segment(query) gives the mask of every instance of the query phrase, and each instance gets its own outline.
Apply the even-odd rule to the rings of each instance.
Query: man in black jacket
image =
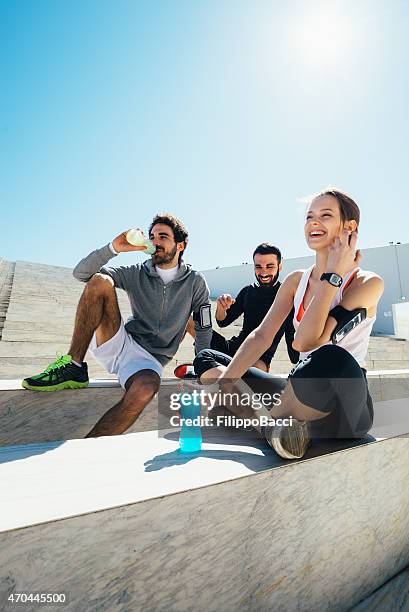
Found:
[[[280,249],[268,243],[262,243],[254,250],[253,259],[256,282],[242,288],[235,299],[229,294],[223,294],[217,299],[216,320],[219,327],[226,327],[243,314],[243,326],[238,336],[235,336],[228,340],[216,331],[212,334],[211,348],[233,357],[243,342],[252,331],[259,326],[274,301],[276,295],[281,284],[278,279],[282,266]],[[288,355],[292,363],[297,363],[300,354],[292,348],[294,329],[292,321],[294,314],[292,310],[286,320],[281,327],[268,350],[258,359],[254,366],[268,373],[270,364],[282,337],[285,333]]]
[[[227,327],[243,314],[243,326],[238,336],[227,339],[216,331],[213,330],[210,348],[232,357],[250,333],[259,326],[273,303],[281,283],[278,279],[282,266],[280,250],[274,245],[267,243],[263,243],[257,246],[253,254],[253,259],[256,282],[242,288],[235,299],[229,294],[221,294],[217,300],[216,320],[219,327]],[[265,372],[269,371],[271,361],[284,334],[286,339],[287,349],[290,360],[293,364],[298,363],[299,353],[292,348],[292,344],[294,337],[293,319],[294,311],[292,310],[277,333],[269,349],[253,365]],[[194,338],[193,322],[189,321],[187,330]],[[182,374],[186,370],[180,370]]]

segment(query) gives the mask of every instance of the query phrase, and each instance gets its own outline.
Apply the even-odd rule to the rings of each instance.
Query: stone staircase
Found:
[[[12,379],[24,377],[42,370],[49,363],[54,360],[57,351],[66,352],[69,346],[74,322],[76,306],[84,285],[73,278],[71,269],[67,268],[19,261],[14,263],[1,260],[0,265],[0,379]],[[409,342],[398,338],[373,336],[370,341],[366,365],[368,370],[389,370],[409,368]],[[171,377],[177,364],[192,360],[194,353],[192,338],[187,334],[174,358],[165,368],[165,376]],[[279,346],[272,364],[271,371],[282,374],[286,373],[292,368],[288,357],[284,338]],[[86,357],[92,378],[115,378],[109,374],[88,353]],[[130,316],[131,311],[127,295],[122,290],[117,290],[119,306],[125,320]],[[228,338],[239,333],[242,323],[241,317],[233,325],[222,329],[215,326],[218,332]],[[212,305],[214,319],[215,305],[214,301]]]
[[[0,262],[0,341],[1,341],[7,313],[9,305],[11,292],[13,284],[15,265],[14,263],[8,262],[2,259]]]
[[[14,265],[14,276],[9,298],[9,303],[2,331],[2,337],[0,343],[0,378],[5,379],[23,377],[37,372],[54,360],[57,351],[64,352],[68,350],[75,317],[76,306],[84,286],[73,278],[71,269],[67,268],[18,261]],[[89,353],[86,358],[90,366],[91,376],[95,378],[103,377],[112,378],[93,358]],[[118,291],[118,302],[125,319],[131,312],[128,299],[124,291]]]
[[[406,339],[389,336],[371,336],[365,365],[368,370],[384,370],[409,369],[409,343]],[[286,373],[291,369],[292,365],[288,357],[284,336],[279,345],[270,370],[281,374]],[[218,328],[216,323],[215,328],[218,332],[228,338],[238,334],[242,326],[242,316],[235,323],[227,328]]]

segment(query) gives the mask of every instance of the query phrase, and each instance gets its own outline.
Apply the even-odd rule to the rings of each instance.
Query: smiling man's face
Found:
[[[256,253],[254,256],[254,270],[257,280],[261,287],[268,287],[274,285],[278,278],[282,265],[278,263],[278,259],[276,254],[264,254]]]

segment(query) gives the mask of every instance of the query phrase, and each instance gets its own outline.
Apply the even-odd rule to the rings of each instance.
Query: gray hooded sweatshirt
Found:
[[[209,290],[204,276],[199,272],[192,270],[191,266],[181,262],[176,278],[165,285],[157,273],[151,259],[139,264],[114,268],[104,266],[114,256],[108,245],[94,251],[79,262],[73,271],[74,278],[85,283],[96,273],[106,274],[112,278],[116,287],[126,291],[132,308],[132,317],[128,319],[125,328],[140,345],[150,353],[163,365],[169,362],[176,352],[183,337],[189,317],[193,313],[196,334],[195,345],[196,353],[210,346],[212,331],[211,324],[203,328],[199,317],[202,306],[210,306]]]

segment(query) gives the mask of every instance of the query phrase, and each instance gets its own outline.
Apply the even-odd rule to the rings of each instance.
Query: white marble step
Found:
[[[165,433],[159,437],[157,432],[140,432],[127,435],[0,448],[0,480],[3,490],[9,492],[0,498],[0,532],[142,501],[231,480],[289,463],[277,456],[262,440],[246,442],[244,436],[228,433],[217,437],[217,443],[204,442],[201,453],[189,457],[178,452],[178,435],[173,432]]]
[[[0,498],[0,532],[137,502],[252,474],[258,469],[269,469],[272,464],[270,453],[254,447],[250,448],[237,445],[222,447],[218,444],[205,444],[203,455],[195,460],[195,468],[182,456],[177,455],[178,439],[158,438],[156,431],[119,436],[18,447],[0,448],[0,478],[2,489],[8,491],[8,495]],[[244,453],[248,456],[248,465],[229,459],[229,454]],[[167,467],[165,478],[163,470],[155,468],[155,455],[160,463],[156,467]],[[205,456],[209,453],[222,460],[222,464]],[[152,464],[152,470],[146,469],[146,461]],[[36,478],[30,477],[35,472]]]
[[[394,370],[373,370],[367,372],[367,377],[370,378],[379,379],[392,377],[406,378],[409,374],[409,369],[398,369]],[[21,390],[21,379],[7,379],[3,380],[0,380],[0,392],[2,391]],[[103,377],[98,379],[90,379],[89,388],[116,387],[120,385],[117,381],[107,380]],[[283,374],[277,374],[277,377],[282,378],[286,378],[287,374],[281,373]]]
[[[43,393],[23,390],[20,380],[0,381],[0,446],[84,438],[100,417],[123,397],[123,392],[116,380],[92,380],[88,388],[79,390],[67,390],[51,393]],[[376,375],[369,377],[369,387],[374,403],[375,418],[373,428],[369,433],[378,439],[409,433],[409,378],[403,379],[401,374],[396,378],[384,378]],[[168,419],[171,413],[169,396],[173,393],[180,391],[181,381],[175,378],[162,381],[160,392],[145,409],[127,432],[150,431],[168,426]],[[158,400],[161,407],[161,418],[158,414]]]
[[[0,605],[6,601],[9,590],[67,593],[69,610],[86,612],[137,610],[146,612],[244,610],[289,610],[333,612],[348,609],[409,563],[409,518],[403,510],[409,503],[407,483],[409,439],[385,440],[289,464],[280,463],[261,446],[231,439],[205,443],[202,455],[184,457],[178,454],[176,439],[159,440],[149,433],[118,437],[0,450],[3,461],[0,477],[8,494],[0,498],[0,564],[13,579],[0,583]]]

